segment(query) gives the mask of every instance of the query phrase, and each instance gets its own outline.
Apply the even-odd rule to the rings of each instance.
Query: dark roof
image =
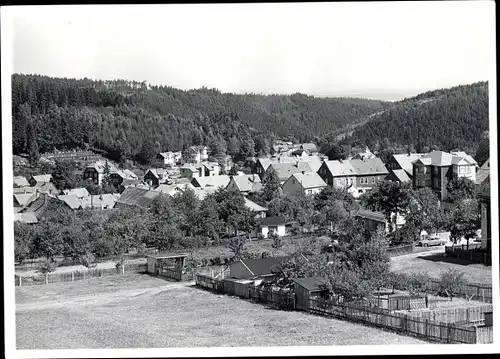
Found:
[[[388,181],[395,181],[402,182],[402,183],[411,181],[410,177],[409,177],[407,172],[404,170],[400,169],[398,170],[389,170],[389,174],[385,179]]]
[[[155,191],[134,187],[127,187],[120,197],[116,202],[117,203],[124,204],[132,206],[148,207],[152,204],[154,199],[162,193]]]
[[[293,281],[298,285],[304,288],[308,291],[311,292],[315,292],[324,290],[323,286],[327,285],[329,281],[325,278],[319,277],[310,277],[308,278],[293,278],[292,281]]]
[[[384,214],[380,212],[374,212],[374,211],[359,209],[355,216],[358,217],[370,219],[382,222],[386,222],[384,221],[386,220]]]
[[[292,256],[283,256],[281,257],[271,257],[256,259],[244,259],[240,261],[255,275],[268,275],[272,273],[271,269],[277,265],[281,264],[288,261]]]
[[[282,216],[274,216],[272,217],[267,217],[262,219],[260,223],[262,224],[260,225],[284,225],[285,223],[286,222],[284,217]]]

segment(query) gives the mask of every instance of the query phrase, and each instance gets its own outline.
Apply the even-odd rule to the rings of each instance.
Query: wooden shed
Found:
[[[249,298],[249,287],[254,285],[254,280],[228,278],[223,280],[224,284],[224,292],[230,295],[234,295],[245,298]]]
[[[293,278],[294,286],[296,309],[308,310],[309,306],[309,298],[313,297],[323,297],[328,296],[329,290],[324,288],[328,283],[327,279],[319,277],[311,277],[307,278]]]
[[[189,254],[173,254],[171,255],[151,255],[147,257],[147,273],[158,275],[163,275],[174,279],[181,280],[182,274],[182,270],[184,269],[185,259]]]

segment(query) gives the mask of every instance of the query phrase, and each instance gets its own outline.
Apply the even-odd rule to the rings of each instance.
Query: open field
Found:
[[[391,270],[395,272],[407,273],[426,272],[433,277],[438,278],[441,273],[449,269],[455,269],[464,273],[464,277],[470,282],[475,284],[479,283],[491,286],[492,282],[492,267],[481,264],[468,262],[452,258],[448,258],[444,256],[444,247],[439,248],[425,252],[414,253],[410,254],[391,258]]]
[[[295,311],[278,311],[259,304],[233,297],[215,294],[192,287],[189,283],[174,283],[143,275],[136,275],[97,278],[89,282],[57,283],[40,286],[16,288],[16,343],[18,349],[122,348],[200,347],[257,346],[393,344],[409,344],[426,343],[417,339],[361,325]]]

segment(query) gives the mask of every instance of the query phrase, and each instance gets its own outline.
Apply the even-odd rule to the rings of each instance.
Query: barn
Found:
[[[295,278],[291,280],[294,282],[294,288],[296,305],[296,309],[300,309],[307,310],[309,307],[309,298],[323,297],[328,296],[329,291],[325,287],[328,283],[327,279],[319,277],[311,277],[307,278]]]
[[[173,255],[149,255],[147,258],[147,273],[156,275],[160,275],[165,276],[172,279],[181,280],[182,278],[182,272],[184,268],[185,259],[189,254],[177,254]]]

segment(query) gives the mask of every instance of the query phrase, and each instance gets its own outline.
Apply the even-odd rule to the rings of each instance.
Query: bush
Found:
[[[439,280],[439,284],[438,295],[445,295],[449,297],[451,302],[454,296],[459,295],[461,290],[467,283],[464,277],[464,273],[453,269],[449,269],[445,272],[441,273]]]
[[[283,245],[283,243],[282,239],[276,232],[272,232],[269,236],[272,241],[273,241],[272,246],[272,247],[276,249],[280,249]]]
[[[38,268],[39,271],[44,275],[49,273],[54,272],[58,265],[59,264],[55,261],[51,260],[45,260],[41,262],[40,261]]]

